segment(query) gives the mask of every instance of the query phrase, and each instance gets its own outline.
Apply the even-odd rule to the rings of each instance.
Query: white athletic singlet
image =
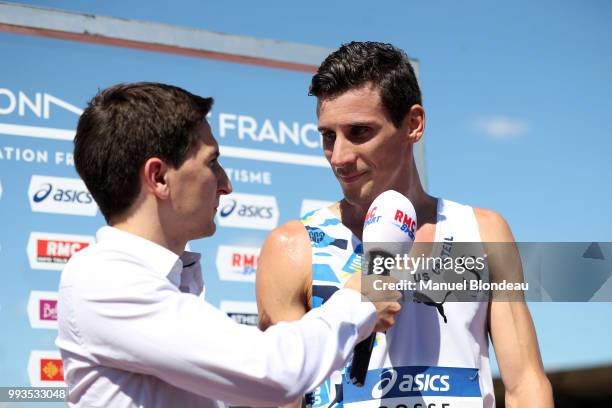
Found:
[[[439,308],[411,301],[404,302],[395,326],[386,332],[377,334],[364,387],[356,387],[351,384],[348,367],[336,372],[310,395],[310,401],[316,408],[350,408],[373,407],[400,408],[493,408],[495,403],[489,360],[487,324],[488,302],[446,302]],[[305,215],[302,220],[309,234],[312,250],[312,306],[318,307],[346,282],[353,272],[361,269],[362,243],[327,207]],[[439,198],[435,236],[435,242],[481,242],[480,234],[472,207]]]

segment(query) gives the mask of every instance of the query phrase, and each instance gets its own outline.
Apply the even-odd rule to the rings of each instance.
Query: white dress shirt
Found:
[[[97,243],[75,254],[66,266],[61,276],[58,307],[59,334],[56,343],[62,354],[65,378],[69,388],[69,405],[80,407],[202,407],[217,406],[216,400],[252,406],[277,405],[290,402],[319,384],[335,370],[346,363],[356,343],[369,335],[375,325],[375,309],[370,302],[362,302],[360,293],[347,289],[339,290],[326,304],[307,313],[300,321],[276,324],[263,332],[255,327],[240,325],[198,296],[203,288],[198,254],[186,252],[181,258],[167,249],[145,239],[111,227],[102,227],[97,234]]]

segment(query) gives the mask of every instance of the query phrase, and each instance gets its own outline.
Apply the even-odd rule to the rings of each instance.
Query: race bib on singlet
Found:
[[[397,367],[369,370],[363,387],[357,387],[351,384],[346,374],[343,383],[343,403],[345,408],[371,408],[375,407],[386,408],[482,408],[483,401],[479,383],[478,369],[472,368],[444,367],[414,366]]]

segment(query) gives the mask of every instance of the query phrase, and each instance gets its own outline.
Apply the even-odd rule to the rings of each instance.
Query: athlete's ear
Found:
[[[418,142],[422,137],[424,133],[425,125],[425,112],[422,106],[418,104],[414,104],[410,109],[404,118],[402,125],[403,128],[406,129],[409,141],[414,144]]]
[[[156,157],[152,157],[147,160],[142,168],[142,187],[160,199],[166,199],[169,197],[170,191],[167,181],[168,165],[162,160]]]

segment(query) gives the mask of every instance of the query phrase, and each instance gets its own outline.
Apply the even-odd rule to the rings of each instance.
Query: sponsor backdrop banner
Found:
[[[233,183],[234,193],[222,199],[216,220],[217,232],[213,238],[190,242],[190,249],[203,253],[203,269],[207,300],[225,311],[242,324],[257,324],[254,290],[255,274],[260,247],[270,230],[306,212],[325,205],[340,196],[340,191],[322,155],[320,136],[316,128],[315,100],[307,94],[311,74],[291,71],[59,40],[0,33],[1,74],[0,79],[0,213],[3,217],[0,232],[0,322],[3,332],[0,348],[0,386],[63,386],[63,368],[54,343],[57,333],[56,311],[57,292],[61,270],[72,254],[95,242],[95,233],[104,221],[94,201],[74,170],[72,140],[78,118],[87,101],[99,90],[119,82],[156,81],[178,85],[194,93],[215,98],[214,108],[208,119],[221,146],[221,162]]]

